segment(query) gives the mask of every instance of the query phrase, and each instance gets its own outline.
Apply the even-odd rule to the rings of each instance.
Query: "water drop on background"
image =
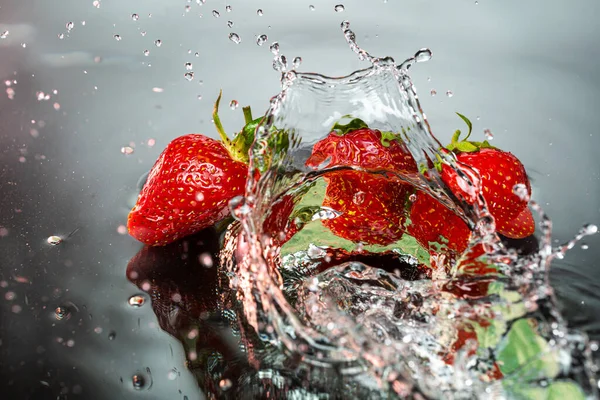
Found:
[[[66,30],[70,32],[74,27],[74,23],[72,22],[68,22],[66,25]]]
[[[263,11],[262,9],[258,9],[257,11],[257,15],[259,16],[263,16]]]
[[[191,71],[193,68],[193,66],[191,62],[186,62],[185,65],[185,69],[189,71]]]
[[[115,34],[113,37],[115,40],[120,41],[122,40],[122,38],[119,34]]]
[[[269,48],[272,54],[277,55],[279,54],[279,48],[280,50],[279,43],[277,42],[273,42]]]
[[[7,30],[1,33],[3,34],[0,34],[0,39],[6,39],[8,37],[9,33],[9,31]]]
[[[229,34],[229,39],[233,42],[237,44],[238,44],[242,41],[241,40],[240,36],[236,33],[233,33],[233,32]]]
[[[157,47],[161,47],[162,43],[163,42],[159,39],[158,39],[154,41],[155,46]]]
[[[143,54],[145,55],[143,56],[149,56],[150,53],[149,50],[145,49],[147,50],[144,50]]]
[[[230,109],[233,110],[237,109],[239,104],[237,100],[232,100],[229,104]]]
[[[141,307],[145,302],[145,297],[142,295],[133,295],[135,296],[131,296],[128,300],[129,305],[133,306],[134,307]]]
[[[484,132],[484,136],[486,139],[487,140],[491,140],[495,137],[494,136],[490,129],[485,129]]]
[[[451,90],[447,90],[446,92],[446,96],[450,98],[453,97],[454,94],[453,93]]]
[[[134,13],[131,17],[133,21],[138,21],[139,19],[139,15]]]
[[[300,57],[295,57],[293,60],[293,69],[295,69],[299,68],[302,62],[302,58]]]
[[[420,50],[416,53],[414,57],[416,62],[424,62],[429,61],[432,57],[432,53],[430,49],[425,48]]]
[[[218,18],[220,17],[220,13],[216,10],[213,10],[212,13],[213,17]]]
[[[232,28],[234,24],[234,22],[230,20],[227,22],[227,26],[230,28]]]
[[[53,235],[47,238],[47,243],[51,245],[57,245],[61,243],[62,243],[63,239],[59,236]]]
[[[315,6],[313,5],[309,5],[309,9],[310,11],[314,11],[315,10]]]
[[[435,96],[437,95],[437,91],[435,89],[431,89],[431,90],[430,92],[431,96]]]
[[[121,153],[126,155],[130,155],[134,153],[134,149],[132,147],[128,146],[125,146],[121,148]]]
[[[334,9],[337,12],[342,12],[346,9],[345,8],[343,4],[339,4],[335,6]]]
[[[232,7],[231,5],[227,5],[226,8],[226,12],[230,12],[232,11]]]
[[[109,331],[108,338],[111,342],[112,341],[116,338],[116,333],[115,331],[111,331],[110,333]]]
[[[184,74],[184,78],[188,81],[192,81],[194,78],[194,72],[188,72]]]
[[[257,45],[262,46],[268,39],[267,35],[266,34],[262,34],[257,37],[257,42],[256,40]]]
[[[224,391],[225,391],[229,390],[232,386],[232,383],[230,379],[222,379],[219,383],[219,387]]]
[[[598,232],[598,228],[596,225],[592,224],[585,224],[582,229],[582,233],[585,235],[592,235],[597,233]]]

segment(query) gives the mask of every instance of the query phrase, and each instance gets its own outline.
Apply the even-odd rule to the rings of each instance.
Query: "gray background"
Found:
[[[482,138],[484,128],[494,132],[494,145],[513,152],[524,162],[532,178],[534,199],[541,203],[554,222],[554,236],[560,243],[571,238],[584,223],[600,223],[600,172],[596,155],[600,142],[600,46],[599,1],[435,0],[345,1],[345,12],[334,12],[334,1],[208,1],[202,6],[186,0],[103,0],[96,9],[90,0],[0,0],[0,33],[8,29],[7,39],[0,39],[0,79],[16,80],[13,100],[0,87],[0,226],[4,228],[0,243],[0,279],[8,286],[0,289],[0,385],[11,398],[55,398],[62,391],[81,392],[80,398],[116,399],[136,396],[127,380],[135,371],[152,366],[154,386],[143,394],[143,398],[201,398],[191,375],[185,372],[180,344],[157,328],[151,308],[131,309],[125,301],[139,290],[125,279],[125,265],[141,246],[118,231],[136,197],[136,182],[172,138],[195,131],[217,137],[209,113],[220,88],[225,93],[221,114],[226,129],[232,133],[242,125],[241,105],[252,105],[256,115],[264,111],[280,87],[267,44],[277,40],[289,61],[300,55],[304,60],[299,70],[341,76],[366,66],[348,49],[338,24],[348,18],[360,44],[375,56],[391,55],[399,62],[425,46],[435,53],[431,61],[416,65],[411,72],[433,131],[442,142],[448,142],[452,131],[462,124],[454,114],[457,110],[473,119],[476,135]],[[599,271],[600,237],[587,238],[588,251],[576,247],[553,271],[554,281],[571,319],[595,334],[599,329],[596,319]],[[81,310],[68,321],[55,321],[52,310],[70,300]],[[60,246],[50,247],[44,242],[49,235],[66,235],[80,228]],[[194,80],[185,80],[185,62],[193,62]],[[173,366],[183,372],[175,381],[165,378]],[[119,149],[134,142],[135,152],[127,157]],[[255,37],[267,33],[269,42],[258,47]],[[227,39],[231,31],[243,39],[239,45]],[[57,342],[56,338],[74,339],[73,348]],[[37,101],[37,91],[52,94],[49,100]],[[241,104],[235,111],[226,106],[233,98]],[[15,293],[16,300],[4,300],[7,292]],[[107,337],[111,329],[118,333],[112,342]],[[66,23],[73,22],[75,27],[67,33]],[[23,308],[15,314],[13,305]]]

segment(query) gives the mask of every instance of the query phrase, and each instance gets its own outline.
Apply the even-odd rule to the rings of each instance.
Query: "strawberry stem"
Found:
[[[213,117],[213,121],[215,125],[221,139],[226,147],[229,148],[231,147],[231,141],[228,137],[223,127],[219,117],[218,112],[219,105],[222,95],[222,91],[221,89],[219,95],[215,103],[212,116]]]
[[[253,120],[252,116],[251,107],[249,106],[247,106],[242,108],[245,122],[246,125],[252,122]]]

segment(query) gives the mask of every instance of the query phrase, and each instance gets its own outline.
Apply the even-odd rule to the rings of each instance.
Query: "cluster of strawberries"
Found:
[[[359,167],[363,170],[342,169],[326,174],[327,187],[323,205],[339,212],[341,216],[322,221],[336,236],[358,243],[388,245],[398,241],[406,232],[432,253],[442,251],[453,257],[462,253],[468,245],[471,231],[463,219],[431,196],[396,177],[418,174],[418,166],[402,141],[396,135],[369,128],[362,120],[356,119],[345,125],[336,124],[326,138],[315,144],[306,164],[310,168]],[[162,246],[214,224],[228,216],[228,201],[243,193],[248,171],[248,152],[259,119],[253,120],[249,108],[245,108],[246,125],[233,140],[229,139],[222,128],[218,115],[219,96],[212,115],[222,140],[216,140],[200,134],[189,134],[173,140],[156,161],[128,219],[129,233],[140,242],[155,246]],[[460,114],[470,128],[466,139],[460,139],[460,130],[456,132],[447,150],[454,153],[458,162],[479,173],[483,196],[495,221],[497,232],[509,238],[523,238],[534,234],[535,224],[525,197],[516,195],[513,188],[518,185],[530,191],[530,185],[524,166],[514,155],[491,146],[487,141],[481,142],[468,141],[472,124]],[[264,229],[269,233],[282,232],[277,241],[282,244],[295,233],[296,226],[290,219],[294,205],[291,198],[285,198],[272,206],[281,209],[271,213],[274,217]],[[477,198],[465,189],[464,182],[448,164],[440,162],[436,165],[444,182],[457,198],[473,203]],[[390,171],[394,176],[370,173],[365,170]]]

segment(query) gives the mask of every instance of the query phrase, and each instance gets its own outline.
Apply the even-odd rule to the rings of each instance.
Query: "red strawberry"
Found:
[[[335,235],[351,241],[386,246],[399,240],[404,233],[405,209],[406,202],[411,186],[398,181],[391,181],[385,177],[358,171],[343,171],[330,174],[327,178],[328,184],[323,205],[342,213],[339,217],[322,221]]]
[[[289,195],[285,195],[272,204],[269,212],[263,224],[263,232],[273,238],[273,243],[277,246],[281,246],[289,240],[298,230],[298,228],[293,220],[290,219],[295,206],[294,201],[294,197]]]
[[[228,139],[222,128],[217,112],[221,94],[214,107],[213,118],[223,142],[198,134],[191,134],[179,137],[172,141],[162,153],[154,165],[134,207],[128,215],[128,229],[131,236],[146,244],[157,246],[165,245],[214,224],[229,214],[228,203],[230,199],[243,193],[248,170],[247,166],[244,162],[247,158],[247,141],[246,129],[239,134],[233,142]],[[246,108],[247,127],[256,121],[249,121],[250,111]]]
[[[519,184],[526,188],[528,194],[531,194],[531,186],[524,167],[520,161],[512,153],[503,151],[491,146],[487,141],[481,142],[466,141],[471,133],[471,123],[466,117],[458,114],[467,124],[469,128],[469,132],[466,138],[459,141],[460,131],[456,130],[448,149],[455,152],[458,161],[476,170],[480,175],[483,194],[491,214],[495,220],[497,232],[512,238],[522,238],[533,234],[535,227],[533,218],[527,206],[528,200],[520,197],[514,193],[514,187]],[[461,181],[456,172],[446,164],[442,164],[442,179],[455,195],[471,203],[475,201],[474,197],[461,186]]]
[[[330,134],[324,139],[314,145],[311,155],[305,165],[314,168],[328,168],[336,166],[355,166],[367,169],[386,169],[400,173],[417,173],[417,167],[413,157],[403,144],[391,134],[377,130],[368,129],[365,123],[358,119],[354,119],[347,125],[336,124]]]
[[[410,219],[411,223],[408,227],[407,231],[412,236],[425,248],[435,252],[440,250],[439,245],[444,245],[444,253],[454,258],[464,252],[467,246],[471,233],[470,229],[467,225],[461,218],[438,201],[425,192],[418,192],[410,210]]]

